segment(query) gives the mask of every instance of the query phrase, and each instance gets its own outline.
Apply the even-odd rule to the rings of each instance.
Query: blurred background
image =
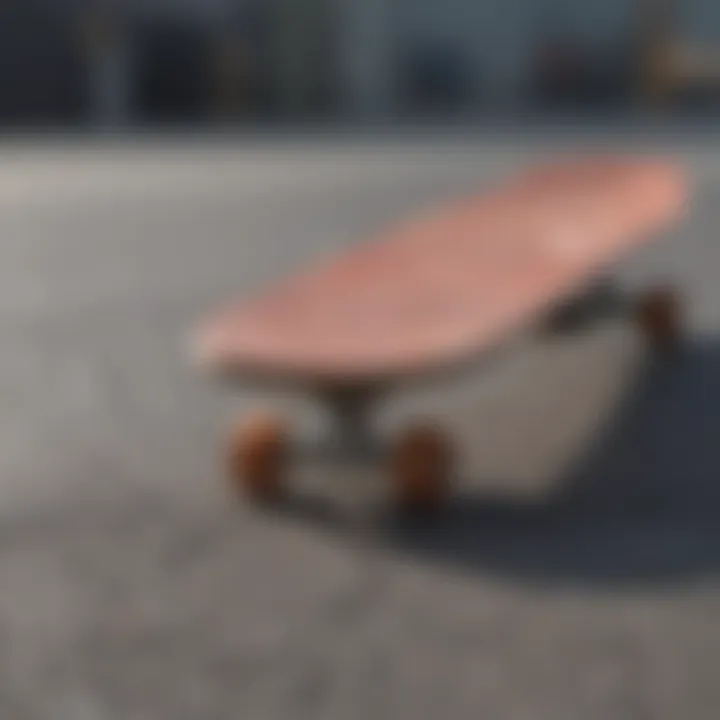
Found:
[[[347,118],[458,118],[488,114],[587,108],[604,111],[647,107],[665,111],[717,108],[720,85],[720,10],[714,0],[486,0],[235,0],[6,0],[0,10],[0,124],[135,126],[151,123],[195,123]]]

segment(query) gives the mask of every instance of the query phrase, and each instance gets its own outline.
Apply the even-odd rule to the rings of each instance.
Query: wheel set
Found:
[[[664,286],[656,286],[633,296],[626,296],[610,282],[604,282],[575,297],[550,313],[543,326],[550,333],[571,333],[587,325],[604,316],[620,316],[628,319],[638,331],[650,350],[662,353],[677,348],[682,342],[684,331],[681,299],[675,288]]]
[[[431,513],[442,509],[450,498],[454,460],[454,453],[449,439],[443,432],[429,424],[416,424],[403,430],[382,454],[375,470],[386,475],[392,501],[397,507],[420,513]],[[287,497],[294,447],[293,438],[287,424],[281,417],[264,414],[252,414],[231,433],[227,454],[227,469],[233,488],[249,499],[262,504],[276,504]],[[346,457],[348,464],[358,459],[349,453]]]

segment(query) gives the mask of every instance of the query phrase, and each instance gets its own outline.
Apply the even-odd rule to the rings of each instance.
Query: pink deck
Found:
[[[437,212],[404,222],[322,266],[286,281],[264,294],[215,316],[202,332],[200,349],[203,359],[219,369],[322,381],[361,381],[418,372],[458,360],[491,346],[549,304],[569,295],[598,273],[679,217],[687,196],[681,172],[669,165],[641,160],[590,161],[535,168],[493,194],[465,199]]]

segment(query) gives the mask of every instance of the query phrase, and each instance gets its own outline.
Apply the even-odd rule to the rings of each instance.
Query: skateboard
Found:
[[[330,411],[334,426],[327,450],[352,466],[361,463],[385,468],[392,496],[401,506],[424,512],[439,509],[450,497],[455,453],[451,439],[431,423],[416,423],[387,444],[373,433],[372,413],[389,392],[407,380],[426,377],[481,357],[525,326],[582,303],[614,264],[681,218],[688,193],[682,170],[664,161],[628,158],[589,158],[530,168],[491,193],[468,197],[399,222],[373,238],[210,317],[201,327],[195,346],[201,365],[226,378],[275,384],[312,393]],[[288,490],[287,475],[293,457],[287,425],[280,419],[258,415],[243,421],[232,435],[226,463],[235,486],[251,498],[265,502],[279,501]],[[671,288],[655,288],[632,301],[637,328],[658,352],[676,346],[681,335],[679,303]]]

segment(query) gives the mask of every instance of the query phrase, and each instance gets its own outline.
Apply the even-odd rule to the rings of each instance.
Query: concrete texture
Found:
[[[690,339],[683,353],[670,361],[653,363],[626,322],[602,322],[574,336],[526,338],[478,370],[393,399],[383,418],[390,425],[415,412],[434,412],[455,431],[465,451],[458,500],[446,518],[427,528],[392,520],[379,529],[370,547],[357,546],[323,487],[309,487],[286,513],[273,517],[234,502],[223,483],[217,446],[229,418],[262,396],[253,388],[233,393],[196,373],[189,362],[188,333],[214,303],[248,292],[328,252],[344,248],[381,223],[430,201],[483,186],[529,160],[587,144],[580,132],[570,138],[483,136],[294,140],[18,142],[4,146],[0,168],[0,397],[0,717],[62,720],[274,718],[482,718],[493,720],[709,719],[717,717],[720,650],[720,553],[717,419],[720,415],[720,295],[717,289],[720,140],[647,135],[594,132],[593,147],[670,152],[685,160],[696,181],[696,200],[687,226],[622,268],[618,278],[630,291],[668,277],[681,286],[688,302]],[[270,398],[293,414],[302,432],[311,430],[323,420],[306,398]]]

